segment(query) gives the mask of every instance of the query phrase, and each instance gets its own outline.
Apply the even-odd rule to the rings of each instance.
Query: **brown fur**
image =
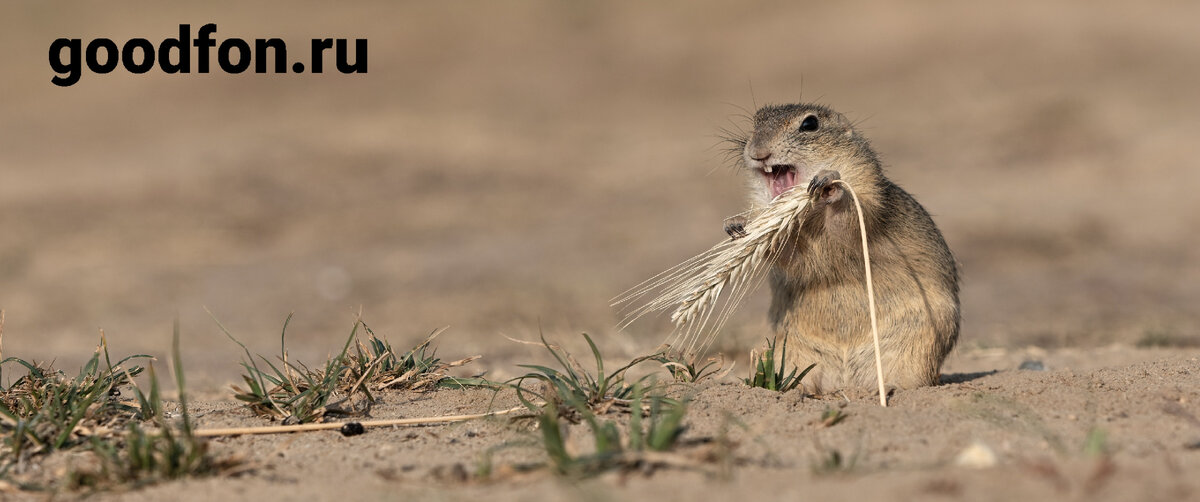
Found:
[[[776,335],[787,342],[788,361],[802,368],[814,362],[816,366],[803,382],[808,391],[822,393],[851,388],[871,388],[876,384],[874,353],[867,302],[859,226],[852,199],[839,187],[828,183],[839,177],[849,183],[862,203],[872,264],[885,384],[893,387],[910,388],[938,383],[942,364],[958,338],[959,326],[958,274],[953,256],[927,212],[913,197],[885,177],[878,159],[868,142],[842,114],[818,105],[801,104],[763,107],[756,112],[750,137],[733,139],[750,182],[753,206],[762,207],[771,197],[763,173],[764,164],[795,169],[797,191],[813,178],[810,190],[812,205],[797,235],[790,236],[791,247],[773,266],[770,275],[772,300],[768,316]],[[816,131],[801,130],[801,122],[812,114],[820,123]]]

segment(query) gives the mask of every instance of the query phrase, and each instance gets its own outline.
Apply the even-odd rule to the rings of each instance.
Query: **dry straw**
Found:
[[[809,198],[806,187],[797,187],[778,196],[763,209],[742,214],[749,220],[744,227],[746,234],[743,238],[723,241],[704,252],[647,280],[613,299],[613,305],[631,305],[644,300],[638,307],[627,310],[619,329],[623,329],[648,314],[674,308],[671,319],[676,327],[666,342],[685,354],[696,355],[707,348],[738,306],[764,279],[770,266],[788,246],[790,238],[795,235],[809,207]],[[864,218],[858,198],[847,182],[835,180],[851,194],[857,212],[862,240],[868,296],[881,404],[886,406],[872,278]]]
[[[198,437],[288,433],[341,429],[347,423],[337,422],[271,426],[200,429],[194,431],[194,435]],[[417,426],[457,422],[510,414],[529,409],[524,405],[509,409],[477,414],[395,419],[386,419],[356,422],[365,428],[380,427]]]
[[[863,213],[858,197],[850,185],[842,180],[834,181],[844,187],[850,194],[854,202],[859,223],[864,261],[866,287],[874,346],[878,383],[878,389],[881,406],[887,407],[886,393],[883,376],[879,336],[877,322],[875,300],[870,259]]]

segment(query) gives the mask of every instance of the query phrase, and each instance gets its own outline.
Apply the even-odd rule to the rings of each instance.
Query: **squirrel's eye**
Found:
[[[817,117],[814,115],[807,115],[802,121],[800,125],[800,131],[816,131],[819,127],[819,123]]]

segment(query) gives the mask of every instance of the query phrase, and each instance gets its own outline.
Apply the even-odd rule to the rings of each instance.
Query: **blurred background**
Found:
[[[473,370],[508,377],[539,351],[504,338],[535,339],[539,330],[576,348],[580,332],[592,333],[612,358],[646,353],[670,330],[664,319],[645,321],[619,333],[609,298],[723,239],[722,220],[743,207],[741,180],[724,157],[720,131],[744,129],[755,106],[803,100],[828,104],[857,120],[884,160],[888,174],[929,208],[962,265],[964,318],[960,351],[990,347],[1200,344],[1200,155],[1195,146],[1200,133],[1200,4],[1006,2],[1001,5],[949,2],[392,2],[251,4],[125,4],[22,1],[4,3],[0,122],[0,306],[5,312],[3,355],[50,360],[70,371],[90,355],[102,327],[114,353],[167,353],[176,317],[191,381],[210,389],[236,379],[239,350],[204,312],[205,306],[256,353],[275,354],[284,317],[296,312],[288,333],[291,356],[311,361],[339,349],[360,310],[375,332],[404,347],[447,324],[439,353],[449,358],[484,354]],[[208,22],[217,23],[216,40],[280,37],[302,58],[312,37],[368,38],[370,71],[364,75],[312,74],[85,74],[72,88],[53,86],[46,53],[55,37],[163,40]],[[767,334],[763,291],[730,324],[718,348],[739,358]]]

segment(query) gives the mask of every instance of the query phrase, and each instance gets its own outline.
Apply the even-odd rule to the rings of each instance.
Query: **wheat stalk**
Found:
[[[849,192],[855,205],[859,223],[865,271],[866,291],[869,303],[869,312],[873,339],[878,382],[878,389],[881,406],[887,407],[886,393],[883,375],[879,336],[877,322],[875,299],[873,287],[871,264],[867,240],[867,236],[862,208],[858,197],[850,185],[841,179],[834,182],[839,184]]]
[[[670,317],[676,328],[667,341],[670,345],[687,353],[701,352],[709,345],[743,299],[760,284],[770,265],[786,247],[789,239],[795,233],[810,200],[804,187],[797,187],[778,196],[765,208],[745,215],[750,216],[744,227],[746,235],[739,239],[723,241],[704,252],[632,288],[613,300],[613,305],[630,304],[639,299],[651,298],[639,307],[628,310],[620,326],[621,330],[649,313],[674,309]],[[721,295],[729,292],[722,305]]]

